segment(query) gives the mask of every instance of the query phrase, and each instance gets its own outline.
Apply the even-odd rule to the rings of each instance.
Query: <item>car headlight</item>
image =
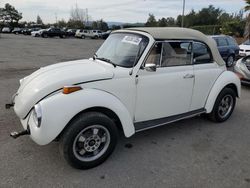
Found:
[[[42,117],[42,113],[41,106],[39,103],[34,106],[33,115],[33,119],[35,123],[38,128],[41,126]]]

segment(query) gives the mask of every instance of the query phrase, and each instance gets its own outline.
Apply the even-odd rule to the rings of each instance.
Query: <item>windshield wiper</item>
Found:
[[[118,66],[116,64],[111,61],[111,60],[106,58],[100,57],[95,56],[95,59],[101,60],[111,64],[115,67]]]

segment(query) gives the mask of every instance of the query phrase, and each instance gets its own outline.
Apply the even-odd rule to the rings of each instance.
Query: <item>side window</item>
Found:
[[[190,42],[164,42],[163,45],[162,54],[162,58],[161,67],[178,66],[188,65],[192,64],[191,61],[191,49],[192,43]]]
[[[227,46],[228,44],[226,38],[225,38],[220,37],[216,39],[218,47],[219,46]]]
[[[155,65],[160,66],[161,55],[162,47],[162,43],[156,43],[154,47],[152,49],[147,59],[145,64],[157,64]]]
[[[213,60],[210,49],[203,43],[198,42],[194,42],[193,45],[193,54],[194,64],[200,64],[209,63],[213,62]]]
[[[238,45],[237,44],[237,43],[234,38],[230,37],[228,37],[227,40],[229,44],[229,45],[234,46]]]

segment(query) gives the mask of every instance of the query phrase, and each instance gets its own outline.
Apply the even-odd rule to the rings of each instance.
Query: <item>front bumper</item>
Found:
[[[239,77],[242,83],[250,83],[250,72],[244,64],[242,63],[237,62],[236,66],[234,67],[234,71]]]

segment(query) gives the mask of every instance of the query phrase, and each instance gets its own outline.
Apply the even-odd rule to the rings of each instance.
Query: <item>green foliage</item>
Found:
[[[109,29],[108,24],[101,19],[101,20],[94,21],[92,24],[92,28],[95,29],[99,30],[106,31]]]
[[[172,17],[168,17],[166,18],[162,18],[158,20],[157,26],[160,27],[165,27],[176,26],[175,19]]]
[[[158,24],[156,20],[154,15],[153,14],[149,14],[149,17],[145,25],[147,27],[156,27]]]
[[[39,24],[43,25],[43,22],[40,16],[38,15],[37,14],[37,19],[36,23]]]
[[[68,26],[68,23],[63,19],[62,19],[57,22],[57,26],[60,28],[64,28]]]
[[[231,22],[226,22],[222,25],[222,29],[221,30],[223,34],[229,35],[233,36],[233,35],[237,37],[241,37],[243,36],[246,22],[244,21],[229,21]]]
[[[221,25],[205,25],[201,26],[195,26],[191,27],[191,28],[199,31],[207,35],[213,35],[220,34],[221,32]]]
[[[80,20],[75,20],[69,19],[68,24],[67,22],[67,27],[70,28],[84,29],[84,25],[82,21]]]
[[[22,13],[20,13],[16,10],[14,6],[13,6],[8,3],[6,3],[4,8],[0,8],[0,23],[1,21],[4,25],[8,25],[12,27],[16,27],[17,26],[20,19],[22,19]]]
[[[250,9],[250,0],[245,0],[245,1],[247,5],[245,7],[245,11],[249,11]]]

